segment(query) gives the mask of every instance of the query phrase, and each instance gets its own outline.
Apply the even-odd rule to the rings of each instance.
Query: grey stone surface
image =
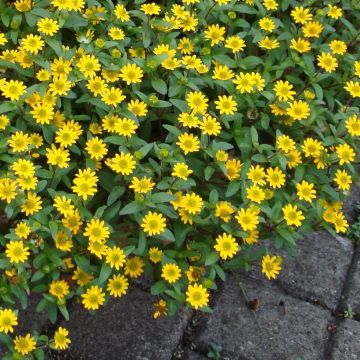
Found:
[[[305,237],[297,242],[297,251],[295,257],[285,257],[282,270],[278,281],[294,294],[305,297],[324,304],[333,310],[335,310],[341,295],[344,282],[347,276],[353,253],[353,247],[352,242],[348,239],[340,236],[334,237],[323,231]]]
[[[25,335],[26,333],[36,331],[40,333],[44,328],[50,324],[47,314],[43,312],[42,313],[36,312],[36,307],[39,302],[42,298],[39,294],[31,294],[28,299],[28,305],[26,309],[21,308],[19,303],[15,308],[19,310],[18,317],[18,326],[14,327],[14,333],[17,335]],[[5,347],[2,344],[0,347],[0,357],[4,356],[7,351]]]
[[[333,344],[331,356],[331,360],[358,360],[360,357],[360,344],[359,340],[360,336],[360,322],[352,320],[346,320],[338,326],[336,334],[333,340]]]
[[[204,360],[208,359],[208,358],[198,353],[194,352],[189,352],[186,357],[187,360]]]
[[[360,321],[360,249],[358,246],[354,259],[353,267],[349,277],[348,287],[343,299],[342,302],[343,307],[345,308],[349,305]]]
[[[75,304],[70,311],[70,320],[62,322],[62,326],[68,327],[72,342],[70,349],[70,354],[74,359],[99,360],[110,360],[115,359],[130,360],[169,360],[181,337],[187,323],[190,312],[185,309],[179,310],[178,315],[172,318],[165,318],[153,319],[153,304],[156,298],[137,288],[132,288],[127,295],[119,299],[112,300],[104,307],[100,309],[93,315],[83,308],[82,304]]]
[[[300,358],[304,360],[321,359],[329,336],[327,326],[332,320],[330,312],[322,308],[286,295],[270,282],[262,282],[242,276],[229,277],[222,293],[217,301],[217,305],[204,330],[195,340],[198,350],[203,353],[211,342],[222,346],[221,358],[235,360],[245,359],[258,360],[284,360]],[[250,310],[238,285],[239,280],[249,300],[258,299],[260,303],[256,311]]]
[[[335,310],[341,295],[344,282],[347,276],[353,253],[353,243],[348,239],[340,236],[334,237],[325,231],[321,231],[316,233],[308,235],[297,241],[297,245],[293,256],[288,255],[285,249],[277,250],[272,246],[268,246],[270,250],[271,254],[277,254],[283,257],[282,269],[276,282],[287,291],[295,296],[305,299],[308,299],[323,304],[329,308]],[[263,280],[264,276],[261,272],[260,265],[253,267],[248,276]]]
[[[344,202],[344,212],[346,217],[350,223],[354,222],[356,219],[358,212],[359,214],[359,210],[356,206],[360,204],[360,187],[355,185],[353,185],[351,189],[351,192]],[[360,171],[359,167],[357,171]]]

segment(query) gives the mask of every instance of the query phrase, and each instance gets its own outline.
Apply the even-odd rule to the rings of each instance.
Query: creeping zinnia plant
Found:
[[[281,274],[282,259],[276,251],[283,247],[292,252],[302,234],[322,228],[333,234],[347,232],[348,220],[343,211],[343,202],[351,187],[358,182],[360,119],[359,115],[360,75],[359,33],[360,5],[359,1],[233,0],[171,0],[157,3],[143,0],[118,2],[105,0],[1,0],[0,5],[0,261],[1,276],[0,341],[9,348],[8,360],[14,355],[42,359],[45,346],[64,351],[71,343],[71,333],[62,322],[49,337],[35,332],[22,333],[17,330],[22,318],[18,303],[25,309],[29,295],[41,294],[36,310],[46,313],[53,324],[69,318],[68,303],[72,298],[91,312],[107,305],[109,299],[125,297],[134,281],[151,280],[151,292],[154,296],[154,318],[174,315],[181,305],[210,313],[209,301],[219,279],[225,280],[227,269],[248,270],[253,262],[261,265],[263,275],[270,280]]]

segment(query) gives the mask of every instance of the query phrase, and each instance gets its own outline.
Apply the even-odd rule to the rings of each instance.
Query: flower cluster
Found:
[[[0,310],[0,340],[19,356],[41,356],[44,346],[59,350],[66,349],[71,342],[68,329],[59,326],[52,338],[34,333],[17,334],[18,312],[11,304],[25,304],[29,293],[40,292],[43,296],[36,309],[46,312],[53,323],[59,315],[68,318],[67,302],[75,296],[87,310],[96,311],[112,298],[126,296],[132,280],[147,277],[153,281],[151,292],[155,297],[154,318],[173,314],[183,305],[209,312],[210,289],[217,289],[216,279],[225,280],[227,269],[248,269],[253,262],[261,262],[263,275],[272,280],[280,274],[282,258],[275,253],[282,247],[293,250],[302,233],[324,228],[331,233],[347,232],[348,222],[343,211],[343,202],[352,185],[358,181],[360,122],[359,112],[360,84],[360,61],[356,46],[359,38],[360,5],[353,1],[238,0],[187,0],[155,2],[141,0],[124,2],[71,0],[17,0],[0,3],[0,237],[1,301],[7,305]]]

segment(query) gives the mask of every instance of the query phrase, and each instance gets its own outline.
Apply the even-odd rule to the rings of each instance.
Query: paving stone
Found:
[[[294,298],[282,292],[277,285],[270,282],[262,282],[243,276],[236,275],[228,278],[222,293],[219,297],[213,314],[211,314],[203,332],[194,341],[202,354],[211,342],[222,346],[221,359],[243,360],[287,360],[299,358],[306,360],[322,359],[328,338],[327,326],[332,320],[330,312],[320,307]],[[249,300],[259,299],[259,305],[256,311],[250,310],[241,292],[239,280]]]
[[[79,360],[84,359],[109,360],[113,359],[130,360],[169,360],[180,339],[191,313],[183,309],[173,318],[165,318],[153,319],[153,305],[155,298],[149,294],[137,288],[132,288],[127,295],[120,299],[113,299],[104,307],[100,309],[93,315],[79,304],[75,304],[70,311],[70,321],[65,321],[61,324],[69,329],[72,341],[70,351],[72,358]]]
[[[351,272],[349,276],[349,282],[347,288],[346,294],[345,294],[343,299],[342,304],[344,308],[343,311],[348,306],[350,306],[357,317],[360,321],[360,262],[360,248],[358,247],[355,255],[353,267]]]
[[[41,331],[45,330],[46,326],[50,325],[48,318],[46,313],[42,313],[36,312],[36,307],[38,303],[42,298],[40,295],[36,294],[29,296],[27,309],[21,309],[20,304],[16,307],[19,311],[18,318],[19,325],[14,328],[16,335],[23,335],[30,332],[36,331],[40,333]],[[4,346],[0,346],[0,357],[6,353],[6,349]]]
[[[277,250],[271,245],[268,246],[271,253],[277,254],[283,256],[282,270],[277,280],[278,284],[294,295],[304,299],[308,299],[323,304],[329,308],[335,310],[342,292],[343,284],[347,276],[353,253],[353,244],[349,239],[338,236],[334,237],[325,231],[322,231],[307,235],[303,238],[297,241],[297,245],[293,256],[288,255],[285,249]],[[259,265],[254,267],[248,274],[252,277],[259,279],[264,278]]]
[[[331,357],[332,360],[358,360],[360,357],[360,343],[358,340],[360,337],[360,322],[352,320],[346,320],[338,325],[338,326],[333,342]]]
[[[358,213],[359,215],[359,210],[357,206],[358,205],[360,204],[360,187],[355,185],[353,185],[351,189],[351,192],[350,196],[348,196],[344,202],[344,211],[346,218],[350,221],[348,222],[352,223],[356,220]]]
[[[189,352],[186,357],[187,360],[204,360],[208,359],[208,358],[198,353],[194,352]]]
[[[306,236],[298,242],[297,251],[295,257],[286,257],[283,263],[283,269],[278,281],[293,293],[317,301],[324,304],[331,309],[335,310],[342,292],[343,285],[347,275],[351,262],[353,251],[353,247],[352,243],[349,239],[338,236],[335,237],[324,231]]]

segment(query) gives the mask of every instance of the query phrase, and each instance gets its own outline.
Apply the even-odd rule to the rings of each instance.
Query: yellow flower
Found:
[[[186,97],[186,101],[191,110],[192,110],[196,113],[204,114],[206,112],[208,105],[208,100],[203,93],[199,91],[194,91],[196,92],[189,92]]]
[[[95,310],[99,309],[99,307],[103,305],[105,301],[105,295],[100,287],[96,285],[94,285],[87,289],[85,293],[80,296],[84,299],[82,299],[82,303],[86,309],[91,310]]]
[[[355,114],[348,118],[345,124],[347,130],[351,136],[360,136],[360,118]]]
[[[332,40],[329,45],[332,52],[337,55],[342,55],[347,52],[347,47],[344,41],[340,40]]]
[[[269,184],[272,188],[281,188],[285,183],[285,175],[281,169],[277,167],[273,168],[268,168],[266,172],[266,178]]]
[[[189,193],[181,197],[180,204],[179,206],[184,209],[188,213],[193,215],[198,214],[201,212],[203,206],[203,202],[202,198],[198,195],[194,193]]]
[[[224,65],[218,65],[220,64],[216,65],[214,70],[213,73],[212,78],[216,80],[222,80],[224,81],[232,79],[234,77],[234,73],[228,67]]]
[[[149,211],[145,216],[142,221],[141,226],[146,234],[151,235],[149,236],[158,235],[162,233],[163,233],[166,227],[166,220],[162,214],[155,212],[153,212]]]
[[[244,40],[238,36],[234,35],[227,38],[225,42],[225,47],[230,49],[233,53],[241,52],[245,50],[246,45]]]
[[[200,143],[198,137],[194,136],[196,135],[190,134],[186,132],[178,136],[178,142],[176,142],[176,143],[185,154],[186,155],[189,153],[199,151],[200,147]]]
[[[312,183],[308,183],[308,182],[304,180],[300,183],[298,183],[296,184],[297,192],[297,196],[298,196],[300,200],[304,200],[308,202],[312,202],[316,197],[316,191],[314,188],[314,184]]]
[[[47,148],[46,152],[46,156],[49,164],[54,166],[58,166],[60,168],[66,168],[69,166],[70,156],[68,149],[58,148],[53,144],[52,143],[51,148]]]
[[[126,294],[128,289],[129,283],[126,277],[122,275],[118,274],[117,275],[113,275],[113,277],[108,280],[107,286],[107,290],[111,296],[114,296],[115,298],[120,297]]]
[[[68,283],[64,280],[53,280],[50,285],[49,289],[49,293],[58,299],[64,299],[69,293],[69,287]]]
[[[74,275],[72,276],[72,280],[75,280],[79,286],[84,286],[88,284],[93,278],[94,277],[84,272],[79,268],[78,268],[74,271]]]
[[[49,18],[43,18],[37,22],[37,26],[39,31],[45,34],[45,35],[52,36],[59,30],[59,25],[57,21]]]
[[[302,120],[308,118],[310,114],[310,109],[309,105],[305,102],[301,100],[297,101],[295,99],[290,105],[287,110],[287,113],[292,119],[297,120]]]
[[[70,338],[68,337],[69,333],[67,329],[62,327],[59,327],[56,331],[54,335],[54,345],[55,349],[66,350],[68,347],[71,342]]]
[[[206,288],[205,288],[200,284],[190,284],[186,292],[186,301],[196,310],[207,306],[209,301],[209,294]]]
[[[354,161],[356,154],[353,148],[347,144],[341,144],[336,147],[336,153],[337,155],[339,160],[339,164],[342,165],[350,163]]]
[[[220,218],[222,220],[227,223],[230,221],[231,217],[231,216],[235,211],[232,207],[230,203],[225,201],[223,201],[216,204],[215,211],[215,216]]]
[[[246,189],[247,195],[247,197],[249,200],[259,204],[265,199],[265,193],[263,189],[258,186],[254,184],[255,185],[252,185]]]
[[[128,259],[125,266],[125,274],[130,276],[132,278],[136,278],[138,277],[143,273],[144,269],[144,264],[143,260],[139,257],[138,256],[134,256],[134,257]]]
[[[219,235],[216,239],[216,244],[214,245],[214,249],[218,252],[219,252],[221,259],[225,260],[229,258],[233,258],[238,251],[239,247],[237,243],[235,238],[231,235],[226,233],[221,234],[223,235]]]
[[[220,114],[221,115],[225,114],[226,115],[233,115],[237,110],[237,104],[236,102],[231,95],[229,96],[224,96],[226,95],[222,96],[219,96],[217,101],[213,102],[217,105],[216,108],[217,109],[219,110]]]
[[[297,227],[301,227],[302,222],[305,218],[301,210],[298,210],[298,208],[296,205],[286,204],[282,209],[284,215],[284,219],[285,219],[287,224],[289,225],[293,225]]]
[[[103,140],[98,137],[95,137],[88,140],[87,139],[86,146],[86,150],[89,154],[91,159],[100,160],[104,158],[108,151],[106,145]]]
[[[68,79],[66,75],[59,75],[53,77],[53,81],[49,86],[50,89],[53,95],[61,95],[59,96],[65,95],[68,93],[71,87],[71,83]]]
[[[304,141],[303,145],[301,146],[304,153],[306,157],[312,157],[310,156],[316,157],[321,155],[321,153],[324,149],[324,147],[319,140],[311,138],[306,138]]]
[[[86,226],[83,235],[87,237],[88,237],[89,241],[98,241],[102,242],[106,241],[109,237],[110,233],[109,228],[106,226],[104,221],[99,219],[94,218],[90,220],[90,221]]]
[[[36,346],[36,342],[34,338],[34,337],[29,334],[24,335],[26,336],[16,336],[14,340],[14,347],[17,352],[25,356],[34,350],[35,350]]]
[[[338,233],[346,232],[348,228],[349,225],[342,212],[338,212],[340,213],[336,213],[334,218],[333,223],[335,226],[335,231]]]
[[[160,6],[155,3],[147,3],[149,4],[145,4],[141,5],[140,9],[147,15],[159,15],[161,10]]]
[[[291,84],[287,81],[278,80],[275,84],[274,86],[274,90],[276,94],[280,101],[283,101],[294,100],[294,95],[297,93],[291,89],[293,89],[293,85]]]
[[[282,260],[279,256],[275,256],[265,255],[262,260],[262,271],[266,276],[269,280],[274,279],[277,277],[281,269],[281,264]]]
[[[21,212],[25,213],[26,216],[28,216],[38,212],[42,209],[42,202],[41,197],[36,194],[32,192],[28,192],[27,196],[24,203],[21,206]]]
[[[21,46],[27,51],[33,54],[37,54],[44,46],[45,44],[41,37],[38,35],[29,34],[27,37],[21,40]]]
[[[153,315],[154,319],[156,319],[160,317],[161,316],[166,316],[168,311],[167,306],[167,304],[165,300],[161,299],[156,303],[154,304],[156,309]]]
[[[225,39],[224,37],[225,31],[225,27],[221,27],[217,24],[213,24],[215,25],[210,25],[206,28],[208,29],[204,31],[205,39],[211,40],[211,46],[213,46],[217,44]]]
[[[257,229],[256,228],[259,222],[258,216],[250,209],[246,209],[242,208],[243,209],[240,209],[235,217],[238,222],[243,229],[245,231]]]
[[[225,164],[226,173],[226,177],[231,181],[238,179],[240,177],[240,173],[242,165],[240,161],[241,160],[234,159],[230,159],[232,160],[227,160]]]
[[[30,227],[28,226],[26,222],[19,222],[16,227],[15,230],[16,235],[20,238],[25,239],[27,238],[31,231]]]
[[[181,162],[174,164],[173,170],[171,174],[171,176],[177,177],[186,181],[187,180],[189,175],[193,173],[194,172],[190,169],[189,168],[187,164],[182,162]]]
[[[102,91],[101,96],[102,101],[106,104],[109,105],[117,106],[119,104],[127,97],[123,95],[123,91],[120,89],[113,87],[111,88],[107,88]]]
[[[116,268],[114,269],[119,270],[119,268],[124,266],[126,259],[124,251],[120,248],[115,246],[114,247],[110,247],[107,249],[106,258],[106,263],[110,265],[111,268]]]
[[[128,105],[128,109],[135,115],[139,117],[146,116],[148,112],[146,103],[137,99],[135,100],[131,100]]]
[[[135,133],[138,128],[138,126],[135,121],[131,119],[123,118],[124,119],[119,119],[116,123],[115,128],[115,132],[123,136],[130,137]]]
[[[13,333],[14,331],[13,326],[14,326],[18,325],[18,321],[17,314],[12,310],[7,308],[3,308],[0,312],[0,332],[7,334],[8,333]]]
[[[341,17],[342,15],[342,9],[337,6],[329,4],[328,6],[328,10],[327,15],[328,16],[334,19],[337,19]]]
[[[114,158],[107,159],[106,163],[114,172],[119,173],[123,175],[128,175],[132,174],[136,166],[136,162],[134,159],[133,155],[120,152],[120,154],[116,154]]]
[[[117,40],[119,41],[124,39],[125,38],[125,34],[124,32],[121,28],[117,27],[111,27],[108,33],[112,40]]]
[[[157,247],[151,247],[149,250],[149,258],[151,262],[155,263],[159,263],[161,260],[163,255],[163,251],[161,250]]]
[[[123,22],[126,22],[130,20],[130,17],[124,5],[120,4],[118,4],[115,6],[114,13],[117,19]]]
[[[96,176],[96,173],[89,168],[84,169],[86,170],[80,170],[77,172],[73,181],[74,185],[72,187],[72,191],[85,200],[89,199],[87,198],[91,196],[92,196],[96,193],[97,189],[98,176]]]
[[[352,97],[360,97],[360,82],[358,81],[347,81],[345,84],[344,89],[348,91]]]
[[[333,72],[338,67],[338,63],[336,58],[332,56],[328,53],[322,52],[320,56],[319,54],[317,57],[318,62],[318,66],[322,68],[326,71],[329,72]]]
[[[305,53],[310,51],[311,49],[311,44],[308,40],[301,38],[297,38],[299,39],[292,39],[290,44],[290,48],[295,50],[300,53]]]
[[[291,12],[291,17],[293,17],[296,24],[297,23],[304,24],[307,22],[312,20],[312,15],[309,9],[307,9],[303,7],[295,7]]]
[[[72,241],[64,231],[59,231],[56,235],[54,240],[55,242],[55,247],[60,250],[66,252],[70,251],[73,246],[73,242]]]
[[[96,55],[84,55],[78,60],[77,65],[80,70],[85,76],[85,77],[90,78],[95,76],[97,71],[101,70],[101,66],[99,60],[94,56]]]
[[[143,71],[140,67],[135,64],[127,64],[120,69],[120,78],[128,85],[135,83],[140,83],[142,80],[143,75]]]
[[[177,265],[172,263],[169,263],[164,265],[163,264],[161,276],[168,282],[171,284],[177,282],[177,280],[179,280],[181,276],[181,270]]]
[[[275,22],[270,18],[264,17],[259,20],[259,25],[261,29],[266,31],[271,32],[275,29]]]
[[[304,36],[310,38],[315,37],[313,38],[318,38],[320,35],[323,29],[323,25],[319,22],[315,21],[309,21],[305,23],[305,24],[302,28]]]
[[[4,97],[5,97],[13,101],[15,100],[19,100],[20,97],[25,93],[26,89],[26,87],[22,81],[12,80],[10,80],[1,86],[1,91]]]
[[[145,177],[141,178],[133,177],[132,180],[131,185],[128,187],[135,190],[134,191],[137,193],[147,193],[147,192],[151,191],[156,184],[153,182],[152,182],[151,178]]]
[[[278,48],[280,45],[278,41],[279,40],[276,40],[272,39],[267,36],[262,39],[262,40],[258,42],[259,47],[270,50],[273,49]]]
[[[351,187],[352,181],[351,176],[344,170],[342,170],[338,169],[335,174],[335,178],[334,179],[340,190],[343,191],[350,190],[350,185]]]

